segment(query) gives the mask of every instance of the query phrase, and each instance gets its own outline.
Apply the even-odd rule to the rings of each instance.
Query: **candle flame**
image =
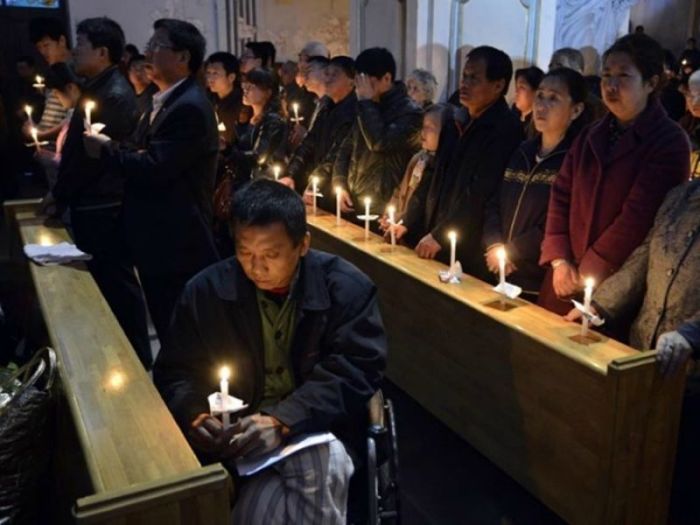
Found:
[[[497,250],[496,254],[500,262],[501,261],[505,261],[507,258],[507,256],[506,251],[504,247],[499,247]]]
[[[294,111],[297,112],[299,108],[299,104],[295,102],[292,105]]]
[[[315,177],[312,177],[312,182],[314,185],[318,185],[319,182],[319,178],[317,176],[313,176]]]
[[[26,105],[24,106],[24,110],[27,114],[27,115],[31,117],[33,110],[32,106],[28,105]]]
[[[448,234],[448,238],[452,241],[456,241],[457,237],[457,233],[454,231],[450,231]]]
[[[227,366],[222,366],[219,371],[219,375],[220,379],[227,382],[230,377],[231,372],[229,367]]]
[[[588,288],[593,289],[593,288],[595,284],[595,280],[592,278],[590,277],[585,279],[585,284],[586,288]]]
[[[217,127],[219,132],[224,132],[226,131],[226,127],[224,123],[222,122],[220,122]]]
[[[371,203],[371,198],[369,197],[365,197],[364,200],[365,205],[369,206]]]
[[[96,105],[96,103],[95,102],[91,100],[87,100],[85,103],[84,107],[86,111],[92,111],[95,109]]]
[[[335,191],[336,195],[340,196],[343,190],[342,187],[338,186],[335,189]]]
[[[395,214],[396,208],[395,206],[391,205],[392,206],[388,206],[387,211],[388,214],[391,215]]]

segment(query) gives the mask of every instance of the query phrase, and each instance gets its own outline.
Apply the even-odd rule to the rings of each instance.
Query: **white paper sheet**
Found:
[[[28,244],[24,246],[24,252],[26,256],[41,265],[51,265],[62,264],[78,260],[90,260],[92,256],[81,251],[73,244],[66,242],[62,242],[58,244],[46,246],[38,244]]]
[[[337,439],[332,433],[317,433],[298,436],[290,440],[285,446],[278,448],[271,452],[254,458],[241,458],[235,461],[238,472],[241,476],[249,476],[261,471],[294,454],[304,449],[330,442]]]

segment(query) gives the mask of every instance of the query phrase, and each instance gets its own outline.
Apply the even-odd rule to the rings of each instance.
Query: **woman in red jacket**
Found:
[[[653,222],[655,214],[669,190],[689,177],[689,143],[682,129],[667,116],[656,95],[663,80],[663,50],[656,41],[644,34],[632,34],[618,39],[603,57],[602,95],[609,114],[585,130],[577,139],[569,151],[551,192],[540,264],[550,267],[540,292],[539,305],[564,315],[570,308],[569,299],[582,291],[584,278],[593,277],[598,284],[617,271],[631,253],[644,239]]]

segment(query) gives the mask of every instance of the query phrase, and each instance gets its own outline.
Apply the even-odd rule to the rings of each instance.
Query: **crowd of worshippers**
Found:
[[[522,287],[526,298],[575,322],[580,316],[570,303],[582,293],[584,277],[596,279],[593,310],[606,320],[605,330],[637,349],[657,348],[662,373],[675,373],[700,355],[700,296],[694,287],[700,268],[700,181],[692,180],[700,165],[700,52],[691,41],[679,64],[651,37],[637,32],[620,38],[603,54],[600,76],[584,76],[583,55],[573,48],[555,51],[546,73],[533,65],[514,72],[511,57],[492,46],[476,46],[467,55],[457,91],[444,103],[437,103],[439,85],[431,72],[416,69],[401,82],[393,55],[384,48],[365,49],[357,57],[331,56],[323,43],[312,41],[299,50],[298,61],[276,64],[275,47],[270,42],[249,42],[240,57],[224,51],[205,56],[205,39],[191,23],[167,19],[157,21],[143,55],[132,47],[124,53],[124,33],[115,22],[101,17],[80,22],[72,51],[61,25],[39,18],[31,25],[31,38],[49,65],[37,139],[55,141],[55,148],[38,148],[34,156],[45,168],[50,189],[42,209],[66,222],[78,247],[93,256],[87,265],[146,369],[153,366],[147,328],[147,310],[163,347],[155,369],[155,382],[199,453],[219,459],[274,447],[291,434],[334,428],[349,452],[358,441],[350,423],[380,382],[387,350],[374,288],[362,274],[339,259],[309,250],[303,203],[311,204],[310,178],[318,177],[319,208],[334,212],[338,201],[344,218],[354,222],[366,196],[376,211],[396,206],[395,220],[379,219],[374,230],[413,249],[418,257],[449,262],[448,231],[459,231],[457,257],[466,273],[489,282],[499,270],[498,249],[506,248],[508,280]],[[258,411],[235,427],[251,440],[225,448],[221,437],[230,437],[202,405],[211,386],[209,365],[223,356],[233,340],[241,345],[232,355],[242,371],[241,395]],[[290,470],[323,465],[324,493],[310,496],[297,486],[299,516],[318,508],[303,497],[316,497],[327,517],[344,515],[343,490],[354,468],[349,453],[329,445],[323,457],[301,457],[309,464],[289,465]],[[279,512],[280,495],[272,479],[262,476],[241,497],[239,513]],[[105,125],[103,130],[86,129],[85,101],[95,102],[90,121]],[[682,428],[680,448],[699,430]],[[515,97],[512,108],[505,100],[514,79]],[[252,347],[264,348],[264,368],[260,362]],[[28,140],[32,121],[22,127]],[[689,380],[688,394],[700,389]]]

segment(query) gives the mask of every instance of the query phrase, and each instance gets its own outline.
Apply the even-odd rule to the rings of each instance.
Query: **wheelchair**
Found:
[[[385,400],[382,391],[378,390],[368,403],[369,419],[367,442],[367,495],[368,499],[367,520],[368,525],[400,525],[400,506],[398,476],[398,450],[395,417],[391,400]]]

